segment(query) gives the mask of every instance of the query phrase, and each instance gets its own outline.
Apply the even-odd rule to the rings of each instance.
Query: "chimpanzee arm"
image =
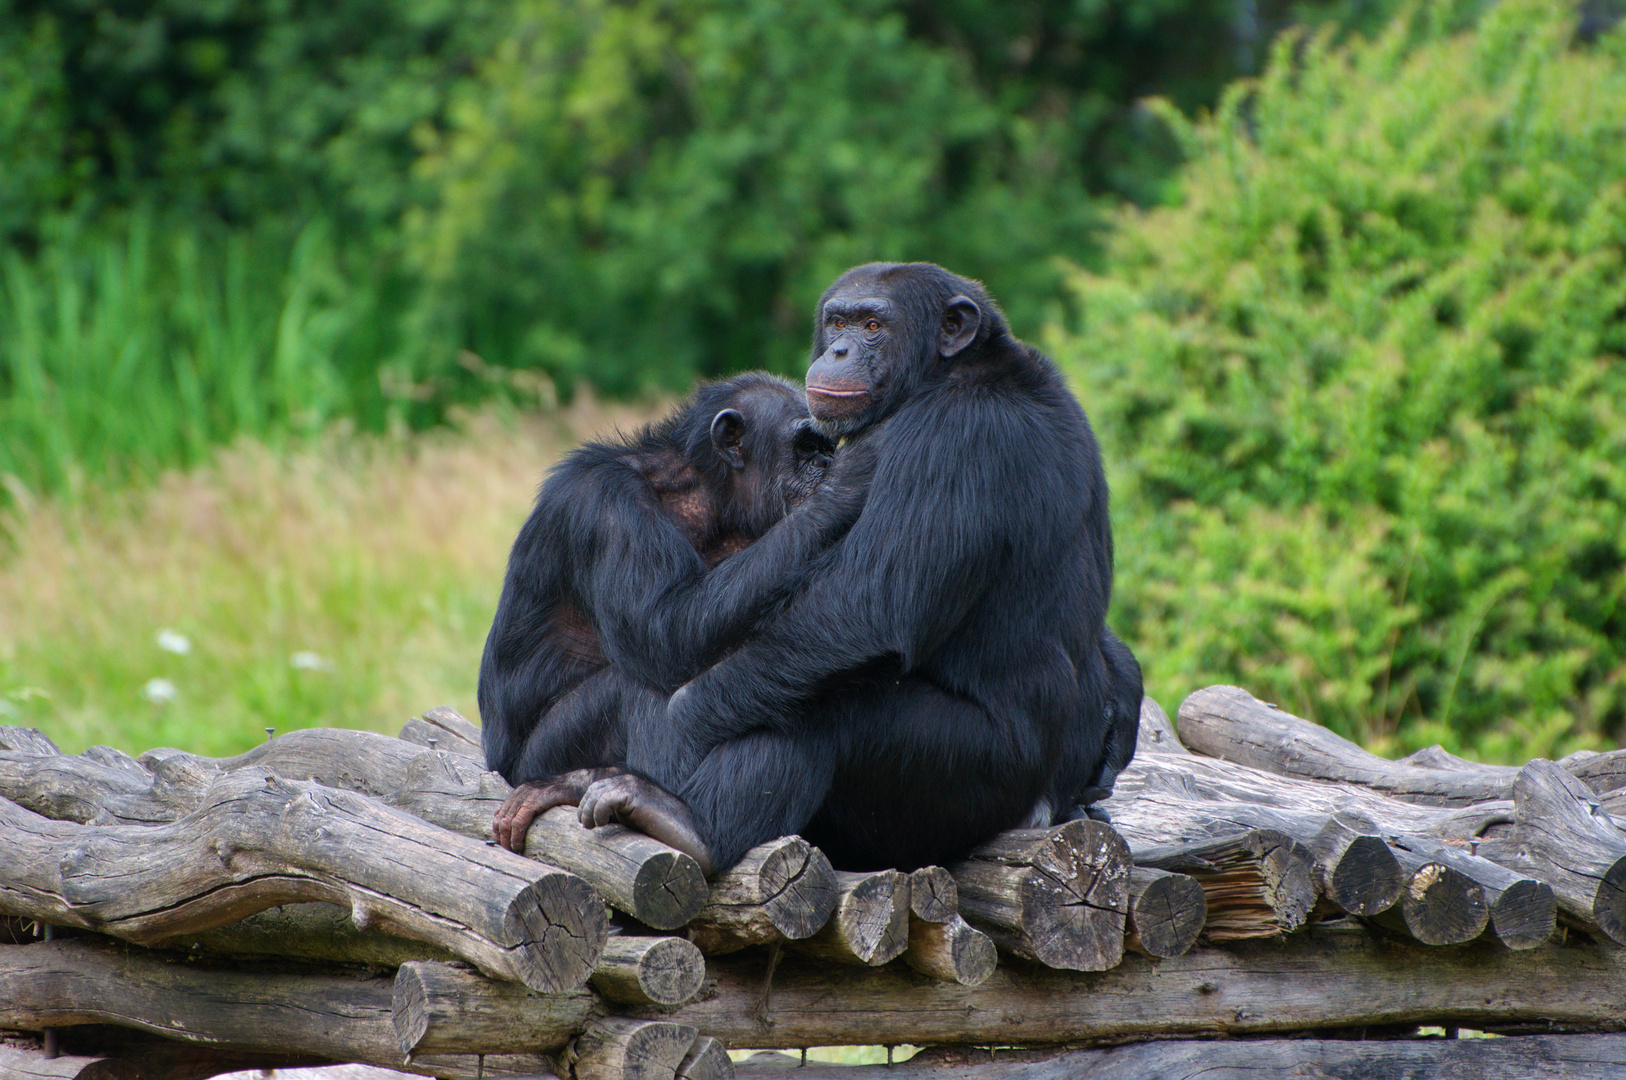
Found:
[[[863,509],[874,464],[874,449],[860,439],[839,452],[834,466],[814,495],[754,543],[707,572],[670,573],[630,536],[626,544],[607,543],[594,568],[595,611],[605,654],[629,676],[670,693],[737,643],[771,604],[788,596],[803,582],[815,556],[847,531]]]
[[[1033,469],[1030,454],[1042,461],[1051,441],[1040,417],[990,403],[915,400],[870,437],[882,440],[869,500],[849,534],[815,562],[808,585],[746,643],[681,689],[669,703],[666,720],[643,746],[628,749],[659,783],[678,784],[710,748],[756,729],[790,729],[812,695],[833,678],[890,657],[908,672],[953,632],[1003,571],[1015,546],[1043,542],[1043,537],[1018,537],[1013,530],[1039,531],[1051,508],[1077,504],[1046,488],[1043,470]]]

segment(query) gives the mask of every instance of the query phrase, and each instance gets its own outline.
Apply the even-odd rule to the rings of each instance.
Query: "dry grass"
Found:
[[[405,718],[433,704],[451,704],[473,719],[476,671],[509,546],[547,466],[562,450],[598,430],[636,425],[651,409],[607,409],[585,402],[549,417],[471,416],[456,431],[387,440],[332,433],[318,444],[280,453],[247,443],[223,452],[206,469],[167,475],[149,488],[89,496],[73,504],[22,504],[4,528],[12,543],[0,562],[0,722],[38,726],[70,752],[100,742],[133,752],[163,744],[211,754],[235,753],[264,738],[264,730],[330,725],[396,730]],[[187,638],[185,654],[162,649],[157,636],[166,629]],[[155,678],[174,685],[167,704],[148,700]]]

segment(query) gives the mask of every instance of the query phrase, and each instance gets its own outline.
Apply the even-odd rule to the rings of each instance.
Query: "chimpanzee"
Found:
[[[829,467],[834,444],[810,422],[800,388],[760,372],[702,386],[687,404],[629,439],[587,444],[568,455],[551,473],[515,543],[481,666],[478,692],[487,765],[519,785],[494,820],[494,834],[503,845],[520,849],[531,820],[549,806],[573,802],[591,780],[616,773],[626,754],[626,718],[664,710],[667,694],[718,656],[858,514],[865,485],[857,480],[797,513],[749,558],[736,554],[808,499]],[[663,834],[664,819],[651,823],[651,833],[688,844],[688,834]]]
[[[930,264],[870,264],[848,271],[820,298],[806,392],[812,416],[850,452],[865,446],[874,460],[868,498],[850,531],[818,555],[797,589],[740,646],[676,691],[663,713],[639,716],[629,728],[627,773],[594,782],[579,802],[583,823],[642,822],[673,814],[718,867],[730,865],[750,846],[783,833],[802,832],[844,869],[912,868],[954,860],[997,831],[1039,819],[1057,820],[1104,789],[1132,753],[1141,679],[1132,654],[1103,627],[1113,574],[1107,488],[1095,438],[1084,414],[1049,359],[1011,335],[1003,315],[978,284]]]

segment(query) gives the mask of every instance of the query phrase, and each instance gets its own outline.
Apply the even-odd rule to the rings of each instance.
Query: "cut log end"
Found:
[[[777,847],[763,863],[760,871],[762,887],[769,894],[763,905],[768,920],[787,940],[799,940],[812,936],[825,925],[833,911],[837,898],[834,871],[823,851],[793,836],[792,842]]]
[[[1392,907],[1399,897],[1405,885],[1405,877],[1393,853],[1379,836],[1358,836],[1354,837],[1327,869],[1324,882],[1327,898],[1345,912],[1353,915],[1370,916]]]
[[[1401,901],[1401,911],[1407,929],[1417,940],[1430,945],[1460,944],[1478,936],[1487,926],[1489,915],[1482,888],[1466,876],[1438,863],[1427,863],[1414,873],[1407,885]]]
[[[675,1080],[734,1080],[736,1073],[733,1061],[720,1041],[710,1036],[700,1036],[677,1068]]]
[[[634,1020],[618,1017],[607,1017],[593,1024],[577,1038],[571,1055],[575,1080],[672,1080],[698,1040],[698,1030],[691,1026],[665,1021]]]
[[[915,917],[932,922],[947,922],[958,913],[958,892],[953,877],[947,869],[939,866],[928,866],[913,871],[910,875],[910,910]]]
[[[673,937],[655,938],[614,935],[608,942],[591,979],[592,985],[611,1000],[633,1004],[678,1005],[693,999],[700,991],[706,972],[704,956],[696,946],[685,939]]]
[[[708,887],[699,865],[693,858],[675,850],[655,854],[640,865],[633,886],[633,916],[647,925],[659,929],[676,929],[685,925],[697,915],[707,901]]]
[[[1168,958],[1184,954],[1197,942],[1207,917],[1206,895],[1201,885],[1188,875],[1136,867],[1131,879],[1129,907],[1127,948],[1155,958]]]
[[[1496,936],[1507,948],[1520,950],[1536,948],[1550,940],[1556,928],[1556,902],[1552,888],[1546,883],[1524,878],[1505,888],[1491,905],[1491,925]]]
[[[607,941],[609,924],[604,904],[590,886],[574,875],[560,871],[546,874],[515,895],[506,913],[504,927],[516,974],[527,987],[548,994],[582,987],[594,969]]]
[[[969,987],[979,986],[993,974],[997,965],[997,951],[991,939],[965,922],[960,916],[954,915],[949,920],[937,922],[916,918],[910,920],[909,944],[904,956],[906,963],[915,970],[936,979]]]

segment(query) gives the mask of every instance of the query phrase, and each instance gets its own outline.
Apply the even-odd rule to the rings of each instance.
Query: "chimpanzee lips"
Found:
[[[848,389],[841,389],[810,384],[806,386],[807,393],[836,398],[854,398],[868,396],[869,392],[868,388]]]

